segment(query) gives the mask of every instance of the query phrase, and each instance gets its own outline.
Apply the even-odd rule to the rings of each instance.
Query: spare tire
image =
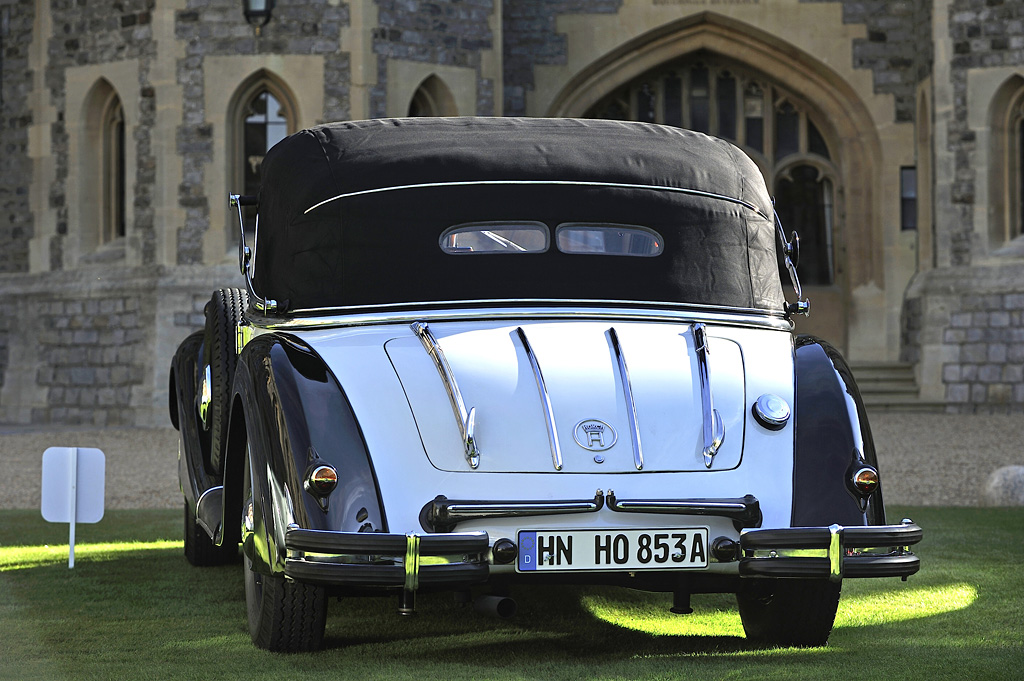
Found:
[[[216,290],[205,307],[206,323],[205,358],[210,370],[210,401],[207,418],[210,432],[210,450],[208,468],[212,474],[221,474],[227,432],[230,403],[230,392],[234,376],[237,356],[236,343],[236,331],[238,323],[242,320],[248,303],[247,291],[236,288]]]

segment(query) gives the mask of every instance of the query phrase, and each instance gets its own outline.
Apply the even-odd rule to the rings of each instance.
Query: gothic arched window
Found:
[[[453,96],[447,85],[437,75],[430,75],[419,86],[415,92],[410,103],[407,115],[411,117],[444,116],[454,116],[458,115],[457,107]]]
[[[289,129],[289,122],[285,111],[278,99],[267,89],[262,89],[248,100],[244,113],[242,138],[243,174],[243,193],[248,194],[255,194],[259,191],[260,181],[260,169],[263,159],[270,148],[287,136]]]
[[[244,195],[255,195],[259,192],[261,180],[260,168],[266,153],[278,142],[297,129],[296,110],[293,100],[284,84],[267,72],[261,70],[248,79],[238,90],[232,100],[229,112],[229,119],[232,123],[231,144],[229,148],[229,176],[231,180],[229,191]],[[238,232],[232,215],[226,230],[227,245],[229,250],[237,246]],[[246,231],[252,231],[255,221],[255,207],[245,207],[243,212],[246,223]]]
[[[800,276],[803,284],[828,286],[835,282],[836,266],[835,204],[839,178],[832,154],[815,112],[771,79],[743,65],[708,53],[698,53],[657,67],[608,94],[586,112],[586,117],[645,121],[677,126],[728,139],[746,152],[760,168],[777,199],[779,215],[786,232],[797,230],[801,238]]]
[[[1009,195],[1010,211],[1009,238],[1013,239],[1024,234],[1024,90],[1021,94],[1011,112],[1011,119],[1009,129],[1011,139],[1009,167]]]
[[[125,210],[126,196],[125,131],[124,111],[120,99],[112,90],[105,104],[101,119],[102,163],[101,175],[102,181],[102,217],[100,243],[108,243],[126,235]]]

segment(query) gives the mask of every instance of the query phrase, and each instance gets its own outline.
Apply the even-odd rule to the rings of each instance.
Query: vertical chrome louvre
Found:
[[[425,323],[415,322],[410,325],[432,359],[446,389],[463,441],[466,458],[472,468],[477,469],[480,463],[480,452],[477,446],[475,436],[475,407],[467,411],[453,373],[440,346]]]
[[[553,411],[541,369],[537,359],[522,327],[517,327],[516,331],[532,367],[536,381],[545,416],[554,469],[560,471],[563,465]]]
[[[631,433],[634,463],[637,470],[643,470],[643,453],[636,411],[626,359],[616,332],[613,327],[608,329],[608,333],[616,360],[627,410],[628,421]]]
[[[708,358],[709,352],[706,328],[703,323],[698,322],[691,325],[697,359],[701,393],[703,424],[703,454],[705,466],[710,469],[713,464],[713,460],[724,440],[725,435],[724,424],[718,411],[714,408],[712,391],[710,383]]]

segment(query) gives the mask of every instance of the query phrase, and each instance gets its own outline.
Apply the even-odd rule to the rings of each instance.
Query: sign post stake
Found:
[[[41,510],[43,518],[50,522],[69,522],[69,549],[68,568],[74,568],[75,559],[76,523],[96,523],[102,518],[104,502],[105,457],[100,449],[72,447],[50,447],[43,453],[42,464]]]
[[[79,453],[79,449],[75,446],[69,458],[69,476],[68,499],[69,529],[69,569],[74,568],[75,531],[76,527],[77,499],[77,473]]]

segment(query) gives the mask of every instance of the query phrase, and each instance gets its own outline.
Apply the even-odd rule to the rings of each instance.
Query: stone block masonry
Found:
[[[494,81],[484,77],[481,71],[481,51],[494,49],[494,36],[489,24],[495,9],[495,0],[379,0],[378,26],[373,32],[373,50],[377,58],[377,83],[371,92],[370,112],[373,117],[406,115],[404,111],[386,112],[387,65],[388,59],[395,59],[471,68],[477,71],[476,115],[495,115]]]
[[[1019,292],[1019,283],[1024,280],[1024,263],[1011,263],[996,267],[946,268],[926,272],[915,280],[908,291],[903,311],[904,360],[913,362],[929,357],[941,358],[941,366],[934,367],[936,376],[921,375],[922,391],[932,398],[945,400],[949,411],[968,412],[988,410],[1005,411],[1024,411],[1024,293]]]
[[[178,203],[185,213],[184,224],[178,227],[175,261],[180,265],[197,265],[203,262],[203,237],[211,228],[211,202],[220,202],[222,197],[208,197],[206,174],[210,172],[214,154],[214,135],[225,134],[215,128],[208,118],[206,95],[204,90],[206,58],[217,56],[252,55],[317,55],[324,59],[324,111],[314,113],[326,121],[347,119],[350,114],[350,55],[340,50],[341,29],[349,24],[348,6],[321,0],[305,0],[276,4],[272,20],[257,37],[243,18],[240,3],[230,0],[189,0],[186,9],[175,13],[175,36],[187,44],[185,56],[177,62],[177,80],[183,90],[182,121],[177,133],[177,150],[182,159],[183,173],[178,189]]]
[[[239,284],[233,267],[194,267],[154,270],[125,268],[108,271],[85,270],[36,276],[0,276],[5,299],[0,308],[0,423],[12,425],[167,426],[167,379],[170,360],[179,341],[204,325],[203,307],[215,288]]]
[[[0,215],[0,272],[27,272],[29,268],[29,243],[34,233],[33,218],[29,202],[32,162],[28,155],[29,129],[33,122],[29,98],[32,88],[32,73],[29,67],[29,54],[32,42],[32,30],[35,19],[35,3],[30,0],[20,0],[16,2],[5,2],[0,9],[0,97]],[[4,365],[3,330],[0,326],[0,374]]]

